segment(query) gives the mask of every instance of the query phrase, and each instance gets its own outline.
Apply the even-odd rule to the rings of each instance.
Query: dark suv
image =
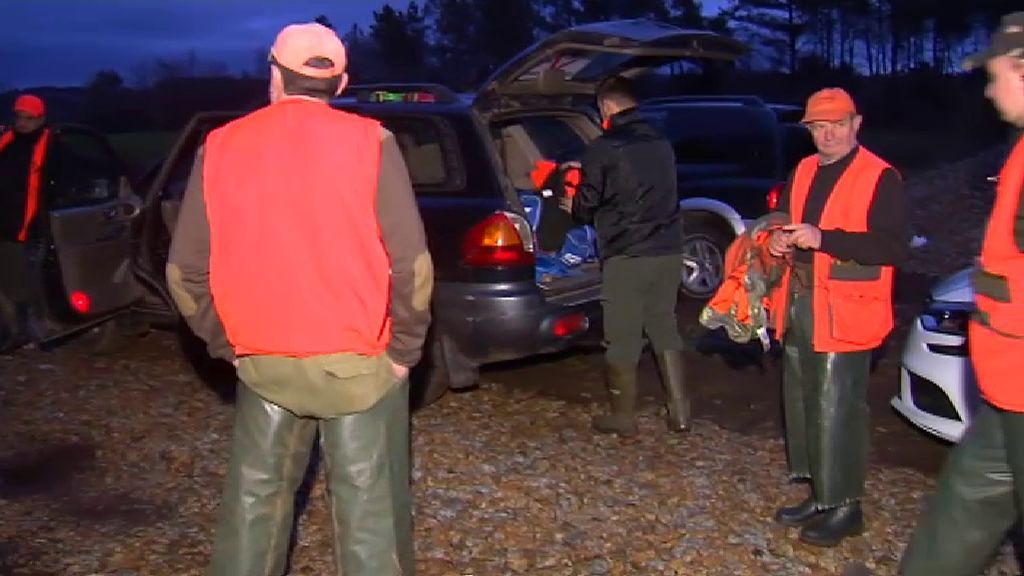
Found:
[[[685,30],[641,19],[585,25],[553,34],[500,68],[476,94],[458,94],[438,85],[354,86],[332,105],[380,120],[396,137],[408,165],[436,269],[434,316],[421,398],[426,404],[440,396],[448,387],[463,388],[477,383],[479,365],[565,349],[598,323],[600,312],[600,272],[596,261],[584,262],[563,273],[537,273],[541,247],[559,246],[565,238],[545,238],[543,220],[557,215],[553,209],[546,213],[530,175],[539,160],[573,162],[600,132],[591,112],[571,105],[592,95],[597,83],[613,74],[633,75],[679,59],[734,59],[746,51],[742,43],[705,31]],[[191,121],[154,177],[143,204],[137,276],[150,290],[135,309],[152,322],[179,323],[164,286],[163,271],[182,195],[197,147],[210,130],[240,116],[243,112],[203,113]]]
[[[814,151],[808,132],[793,119],[791,107],[767,104],[756,96],[678,96],[645,100],[641,107],[647,117],[658,126],[673,144],[676,154],[680,204],[683,209],[687,239],[685,245],[686,266],[681,289],[689,296],[702,299],[710,297],[723,280],[723,255],[731,241],[746,229],[747,223],[763,215],[777,203],[783,182],[798,160]]]

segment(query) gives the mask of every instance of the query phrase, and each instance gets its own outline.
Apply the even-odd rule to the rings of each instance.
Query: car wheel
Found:
[[[428,357],[415,368],[410,377],[411,381],[410,400],[412,409],[417,410],[428,406],[438,401],[448,391],[450,378],[439,338],[431,338],[428,342]]]
[[[688,297],[702,300],[710,298],[720,286],[724,278],[724,255],[730,241],[720,230],[702,225],[686,231],[683,243],[683,266],[680,290]]]
[[[133,338],[139,337],[148,331],[148,327],[142,325],[135,320],[131,313],[123,313],[91,329],[87,334],[83,335],[81,345],[87,352],[98,355],[106,355],[115,353],[123,350],[129,346]]]

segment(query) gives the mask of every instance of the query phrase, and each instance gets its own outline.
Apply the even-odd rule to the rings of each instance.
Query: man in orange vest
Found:
[[[791,223],[772,233],[768,248],[775,256],[786,256],[792,261],[770,301],[771,321],[784,347],[783,388],[787,452],[791,479],[809,482],[810,494],[801,504],[778,509],[774,519],[784,525],[801,528],[800,539],[812,545],[833,546],[865,528],[861,507],[867,466],[869,433],[866,389],[869,378],[872,350],[881,345],[893,326],[893,270],[906,256],[910,242],[901,177],[890,165],[859,144],[857,138],[862,121],[852,97],[842,89],[828,88],[810,96],[802,122],[808,127],[818,153],[803,159],[790,177],[783,192],[779,210],[790,213]]]
[[[1024,163],[1024,133],[1018,132],[1015,143],[1000,173],[994,205],[985,232],[973,280],[977,312],[970,323],[968,332],[969,352],[983,400],[961,440],[952,451],[937,484],[936,493],[922,517],[900,564],[903,576],[969,576],[981,573],[1013,524],[1021,518],[1021,506],[1024,501],[1024,385],[1020,384],[1024,368]],[[1005,120],[1018,131],[1024,130],[1024,11],[1004,16],[989,48],[965,60],[965,69],[985,66],[990,79],[985,93]]]
[[[0,342],[0,347],[24,342],[33,331],[38,331],[40,313],[33,294],[40,274],[42,228],[46,219],[39,217],[43,211],[43,176],[50,140],[50,131],[46,125],[45,101],[34,95],[24,93],[15,100],[13,129],[0,135],[0,291],[13,303],[16,314],[16,328],[20,333],[9,343]]]
[[[333,30],[314,23],[290,25],[280,32],[271,51],[270,105],[212,132],[198,153],[182,206],[171,248],[166,278],[176,303],[191,328],[207,342],[210,355],[234,362],[239,375],[235,430],[210,571],[215,576],[284,573],[293,519],[293,501],[318,434],[324,455],[339,569],[347,576],[414,575],[410,500],[408,372],[419,361],[430,318],[433,269],[407,169],[395,138],[376,121],[332,108],[328,102],[347,86],[345,47]]]

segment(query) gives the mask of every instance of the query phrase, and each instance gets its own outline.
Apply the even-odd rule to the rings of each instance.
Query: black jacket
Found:
[[[28,198],[27,194],[30,169],[35,148],[42,133],[42,129],[29,134],[15,134],[13,139],[0,153],[0,241],[15,242],[22,227]]]
[[[674,152],[669,142],[642,118],[638,110],[634,108],[613,115],[608,130],[591,144],[581,162],[581,182],[573,199],[572,214],[577,221],[595,226],[597,232],[599,256],[604,260],[616,256],[656,256],[681,253],[683,236],[676,184],[676,162]]]

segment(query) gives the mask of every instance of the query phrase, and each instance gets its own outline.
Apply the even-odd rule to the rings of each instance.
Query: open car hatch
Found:
[[[682,29],[669,24],[643,19],[593,23],[567,29],[553,34],[520,53],[499,69],[486,81],[478,95],[478,100],[493,96],[534,95],[570,96],[593,94],[600,81],[615,75],[633,76],[683,59],[733,61],[745,54],[749,48],[737,40],[705,30]]]

